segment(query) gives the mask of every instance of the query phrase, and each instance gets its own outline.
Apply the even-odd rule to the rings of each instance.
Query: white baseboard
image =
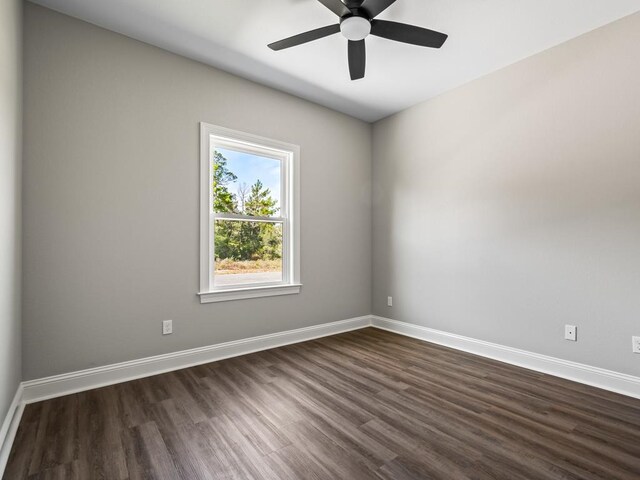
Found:
[[[24,403],[31,403],[70,394],[167,372],[286,345],[363,328],[371,325],[371,317],[367,315],[350,319],[229,342],[145,358],[28,381],[22,383]]]
[[[4,420],[0,428],[0,478],[2,478],[18,428],[24,408],[24,403],[22,400],[23,389],[22,385],[19,385],[15,395]]]
[[[640,378],[634,376],[543,355],[497,344],[462,336],[408,323],[377,316],[372,316],[372,326],[381,329],[478,355],[521,367],[574,381],[640,399]]]
[[[634,397],[640,399],[640,378],[633,376],[522,350],[377,316],[368,315],[345,320],[187,350],[130,361],[23,382],[21,386],[21,401],[26,404],[114,384],[264,350],[358,329],[370,326],[479,355],[496,360]]]

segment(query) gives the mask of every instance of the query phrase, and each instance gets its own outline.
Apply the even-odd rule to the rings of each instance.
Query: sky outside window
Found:
[[[227,168],[237,176],[237,180],[233,183],[228,185],[229,192],[238,195],[238,189],[244,184],[248,190],[257,180],[261,181],[264,187],[270,189],[270,196],[277,201],[277,207],[280,208],[281,180],[281,161],[273,159],[222,148],[215,148],[219,153],[227,159]]]

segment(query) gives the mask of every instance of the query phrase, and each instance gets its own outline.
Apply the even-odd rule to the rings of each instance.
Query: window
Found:
[[[299,147],[292,145],[208,124],[201,122],[201,242],[200,295],[201,303],[207,303],[248,298],[300,293],[299,250],[298,165]]]

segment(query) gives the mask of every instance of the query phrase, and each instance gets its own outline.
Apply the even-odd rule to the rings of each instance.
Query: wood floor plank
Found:
[[[25,409],[4,476],[4,480],[67,479],[145,480],[156,479],[187,480],[249,479],[284,480],[372,479],[515,480],[640,480],[640,400],[635,399],[380,330],[369,328],[195,367],[28,405]]]

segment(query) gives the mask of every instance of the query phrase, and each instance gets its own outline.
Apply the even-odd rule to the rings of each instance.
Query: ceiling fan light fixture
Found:
[[[356,16],[352,16],[341,21],[340,26],[340,31],[344,37],[351,41],[360,41],[367,37],[371,31],[371,23],[367,18]]]

